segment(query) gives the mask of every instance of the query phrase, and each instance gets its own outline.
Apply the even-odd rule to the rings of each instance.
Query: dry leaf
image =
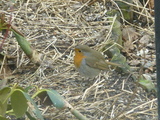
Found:
[[[148,35],[144,35],[140,40],[139,42],[144,45],[147,45],[151,39],[152,38]]]
[[[150,11],[151,14],[154,15],[154,0],[149,0],[149,3],[148,3]]]
[[[129,52],[129,50],[133,50],[134,48],[134,44],[133,43],[135,39],[137,39],[139,34],[135,31],[136,30],[131,27],[127,27],[125,28],[124,28],[122,32],[123,36],[122,35],[124,42],[125,40],[124,44],[124,48],[126,52]]]
[[[149,0],[149,4],[148,2],[149,6],[149,8],[152,9],[154,8],[154,0]]]
[[[133,50],[134,49],[134,45],[133,45],[132,41],[126,41],[124,44],[124,48],[126,52],[129,52],[129,50]]]
[[[140,64],[140,61],[136,59],[131,60],[129,61],[130,65],[136,65]]]
[[[127,28],[124,28],[122,32],[123,34],[123,39],[126,41],[130,40],[128,41],[132,41],[136,39],[137,39],[139,34],[136,32],[134,28],[130,27],[125,27]]]

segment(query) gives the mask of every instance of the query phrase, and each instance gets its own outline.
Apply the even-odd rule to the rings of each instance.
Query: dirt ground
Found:
[[[116,5],[114,0],[110,2],[111,6],[102,2],[96,2],[92,5],[88,6],[77,1],[67,0],[15,0],[15,4],[10,1],[1,0],[1,12],[5,13],[8,21],[11,16],[12,20],[12,24],[17,27],[17,29],[25,35],[27,40],[29,41],[32,47],[44,56],[43,64],[38,67],[31,62],[23,52],[16,41],[12,33],[10,35],[4,43],[3,48],[5,54],[13,56],[16,58],[12,63],[14,67],[12,69],[12,77],[8,82],[9,85],[16,83],[23,87],[34,86],[41,88],[53,89],[60,93],[73,107],[79,111],[89,119],[92,120],[157,120],[157,99],[154,95],[150,94],[140,86],[136,84],[129,74],[119,73],[113,70],[105,71],[95,78],[93,79],[89,79],[79,75],[73,64],[74,49],[77,44],[84,44],[88,45],[92,48],[102,52],[100,49],[106,45],[112,33],[110,32],[112,28],[110,24],[115,21],[109,21],[106,15],[109,9],[121,10]],[[122,30],[127,26],[134,28],[136,32],[136,39],[135,39],[123,46],[123,53],[125,56],[129,65],[133,68],[136,74],[140,74],[140,65],[145,62],[149,64],[149,66],[143,68],[141,72],[150,76],[154,84],[156,84],[155,61],[154,32],[154,18],[146,6],[146,8],[141,4],[133,0],[134,12],[138,14],[132,24],[126,24],[122,21]],[[53,106],[39,106],[46,120],[76,120],[76,118],[70,113],[68,109],[60,110],[57,109]],[[147,51],[145,56],[142,55],[142,50]],[[29,93],[31,94],[36,90],[34,89]],[[146,39],[147,43],[143,43]]]

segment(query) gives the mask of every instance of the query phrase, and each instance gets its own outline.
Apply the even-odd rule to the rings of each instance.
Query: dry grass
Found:
[[[4,0],[2,0],[1,12],[4,12],[8,18],[12,15],[12,23],[16,26],[19,31],[23,32],[27,39],[35,49],[45,56],[44,63],[46,63],[38,68],[32,64],[21,50],[14,37],[9,37],[7,41],[5,41],[4,48],[5,53],[16,57],[15,63],[17,68],[13,72],[15,77],[10,80],[9,84],[18,83],[22,86],[26,87],[30,85],[36,85],[41,88],[54,89],[58,91],[69,103],[87,117],[92,120],[157,120],[157,99],[152,96],[148,96],[146,92],[141,87],[137,87],[132,80],[126,75],[122,75],[112,71],[102,73],[93,80],[81,77],[75,69],[73,63],[73,53],[74,47],[78,44],[87,44],[92,46],[98,50],[107,43],[111,35],[112,26],[108,24],[114,21],[108,21],[106,14],[107,10],[102,3],[95,3],[94,5],[87,7],[86,4],[82,5],[75,1],[69,0],[17,0],[10,12],[11,2]],[[41,107],[44,116],[49,119],[66,120],[73,120],[76,118],[67,110],[58,110],[53,107]],[[133,6],[135,6],[135,12],[144,17],[149,21],[153,21],[154,18],[152,17],[145,7],[134,1]],[[143,28],[134,24],[129,24],[132,26],[142,35],[145,33],[154,36],[154,31],[151,25],[147,24],[145,28]],[[54,66],[49,69],[47,64]],[[115,1],[111,2],[115,5]],[[141,7],[143,10],[139,10]]]

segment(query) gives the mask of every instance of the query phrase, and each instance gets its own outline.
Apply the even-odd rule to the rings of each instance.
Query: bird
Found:
[[[89,46],[85,45],[79,45],[75,47],[75,49],[74,64],[76,68],[80,74],[80,75],[84,76],[88,78],[93,78],[98,75],[101,71],[102,70],[107,70],[109,67],[109,65],[116,66],[120,66],[120,65],[116,63],[110,62],[105,61],[105,59],[103,55],[99,52],[95,50],[90,48]]]

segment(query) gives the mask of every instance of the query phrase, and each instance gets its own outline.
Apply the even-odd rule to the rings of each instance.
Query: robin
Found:
[[[83,76],[92,78],[98,75],[99,74],[101,70],[107,70],[109,67],[109,65],[117,66],[121,66],[118,64],[114,63],[105,61],[105,59],[103,55],[99,52],[93,49],[92,49],[86,45],[80,45],[75,48],[74,64],[77,69],[82,76],[83,74]]]

